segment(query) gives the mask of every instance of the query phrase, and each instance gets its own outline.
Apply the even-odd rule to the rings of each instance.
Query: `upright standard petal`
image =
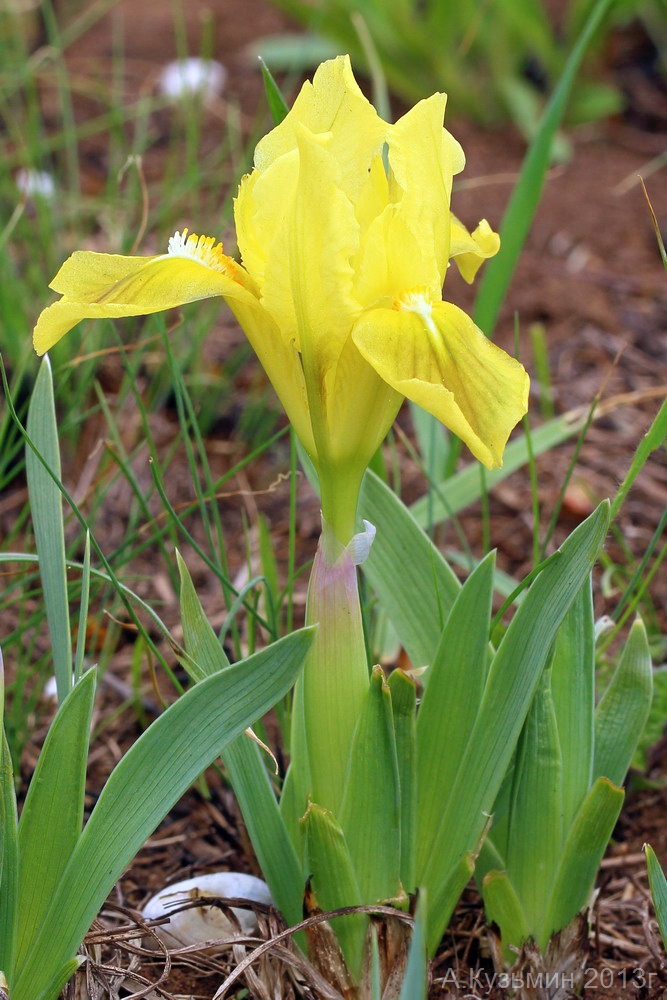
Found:
[[[354,200],[364,180],[371,157],[382,147],[388,127],[361,91],[354,77],[348,56],[341,56],[323,63],[317,70],[312,82],[305,82],[286,118],[258,143],[255,154],[254,162],[256,169],[262,172],[279,157],[297,148],[297,127],[302,126],[314,134],[332,133],[332,145],[341,168],[340,184],[345,193]]]
[[[444,278],[449,252],[449,228],[447,224],[453,178],[463,167],[465,161],[461,147],[443,127],[446,95],[438,93],[420,102],[389,128],[387,137],[390,174],[390,189],[389,200],[394,204],[422,248],[424,254],[430,258],[439,275],[441,285]],[[430,278],[424,277],[424,283],[430,283]]]
[[[275,257],[284,258],[286,254],[285,233],[289,218],[299,171],[298,151],[295,149],[274,161],[262,174],[256,170],[243,177],[234,204],[234,216],[238,245],[244,268],[253,278],[261,294],[264,288],[267,268]],[[283,293],[289,296],[289,281]]]
[[[395,308],[371,310],[363,315],[354,327],[353,338],[360,352],[387,383],[431,413],[461,438],[478,460],[488,468],[502,465],[502,454],[511,430],[526,412],[529,387],[528,375],[520,364],[487,339],[463,311],[447,302],[432,303],[419,290],[401,297]]]
[[[313,135],[303,128],[298,132],[300,166],[297,186],[288,225],[288,253],[290,272],[291,293],[308,389],[325,411],[336,363],[360,309],[353,295],[353,273],[350,261],[358,246],[359,232],[353,205],[338,184],[339,174],[338,164],[325,137]],[[313,417],[316,401],[311,398]]]

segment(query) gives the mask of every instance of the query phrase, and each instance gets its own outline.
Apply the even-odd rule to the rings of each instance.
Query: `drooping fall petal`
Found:
[[[278,326],[262,306],[255,290],[255,283],[246,271],[222,252],[222,247],[209,237],[198,237],[186,231],[171,238],[169,253],[151,257],[129,257],[81,251],[75,253],[64,263],[50,286],[63,297],[42,312],[33,331],[33,344],[38,355],[47,352],[74,326],[83,319],[116,318],[145,315],[181,306],[193,301],[215,296],[224,297],[240,323],[274,385],[278,396],[304,445],[314,459],[316,454],[310,423],[303,374],[294,345],[285,341]]]
[[[44,354],[81,319],[116,318],[151,314],[211,296],[224,296],[234,299],[246,299],[253,294],[244,285],[252,285],[251,280],[233,260],[222,253],[221,245],[210,239],[203,245],[194,234],[188,238],[177,233],[170,243],[172,250],[166,254],[152,257],[138,257],[104,254],[82,251],[75,252],[63,265],[49,287],[64,297],[43,311],[33,333],[34,347],[38,354]]]
[[[489,468],[501,465],[503,449],[511,430],[527,409],[529,379],[522,366],[486,338],[465,313],[454,305],[444,302],[431,303],[423,294],[416,293],[402,298],[397,309],[382,308],[365,313],[354,327],[352,336],[360,352],[384,380],[399,392],[429,411],[461,438],[476,457]]]

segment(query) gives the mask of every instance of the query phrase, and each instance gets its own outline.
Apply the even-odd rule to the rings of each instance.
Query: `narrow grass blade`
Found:
[[[491,553],[474,571],[461,589],[448,617],[435,657],[426,674],[426,684],[417,720],[417,777],[418,799],[417,822],[417,871],[424,871],[457,775],[464,766],[468,737],[478,714],[490,662],[488,638],[493,585],[494,557]]]
[[[528,330],[531,344],[531,348],[538,386],[540,410],[541,416],[546,420],[552,420],[555,416],[554,399],[550,363],[547,333],[543,323],[533,323]]]
[[[305,876],[280,810],[259,748],[246,734],[242,734],[223,751],[221,755],[239,806],[262,873],[268,884],[275,904],[289,924],[297,923],[302,917],[302,905]]]
[[[63,701],[72,684],[72,650],[65,556],[65,549],[61,494],[53,480],[32,450],[26,448],[26,465],[29,497],[43,589],[59,701]],[[59,480],[61,476],[60,455],[55,410],[53,384],[49,358],[45,355],[36,379],[27,419],[27,434],[46,463]]]
[[[592,783],[594,744],[595,664],[594,616],[591,579],[582,588],[558,632],[551,667],[551,689],[558,730],[562,763],[562,793],[563,829],[568,830]]]
[[[280,592],[279,574],[274,541],[272,537],[270,524],[265,516],[259,514],[257,524],[259,537],[258,546],[262,576],[264,581],[265,593],[264,602],[266,606],[265,618],[271,630],[271,638],[273,642],[278,636],[277,613],[277,603]]]
[[[424,465],[429,482],[438,483],[443,479],[447,465],[449,450],[449,435],[443,424],[416,404],[410,402],[410,413],[420,455]]]
[[[18,848],[17,827],[18,823],[16,797],[11,756],[4,730],[0,725],[0,929],[0,969],[11,984],[13,980],[18,920]]]
[[[49,730],[30,784],[21,816],[18,833],[19,859],[19,915],[16,962],[19,969],[30,953],[35,938],[41,930],[47,910],[81,834],[83,817],[88,748],[96,679],[95,670],[88,671],[62,703]],[[52,962],[48,947],[41,955],[40,964],[49,967],[52,974],[58,971],[62,962],[59,956]]]
[[[646,858],[649,884],[657,920],[664,948],[667,950],[667,881],[663,870],[651,846],[647,844],[644,848]]]
[[[283,821],[297,850],[302,843],[300,823],[308,803],[312,786],[306,739],[306,728],[304,714],[303,686],[297,682],[293,694],[292,701],[289,751],[291,758],[281,793],[279,807]]]
[[[350,853],[363,901],[373,903],[398,897],[400,889],[400,839],[398,770],[390,693],[381,667],[375,667],[365,702],[362,708],[351,749],[345,791],[340,810],[340,822]]]
[[[378,113],[385,121],[392,121],[392,112],[389,91],[381,59],[374,41],[373,33],[370,29],[363,12],[363,5],[351,12],[350,18],[358,37],[364,56],[372,87],[372,102]]]
[[[567,836],[563,849],[560,864],[553,885],[550,905],[544,919],[544,924],[538,934],[538,943],[543,949],[553,934],[567,925],[587,904],[603,854],[607,846],[622,807],[624,796],[623,790],[604,778],[600,778],[594,784],[585,800]]]
[[[641,619],[637,619],[633,624],[615,672],[597,707],[595,715],[595,746],[594,777],[604,776],[617,785],[621,785],[624,781],[634,753],[650,711],[653,684],[651,659],[646,631]]]
[[[102,792],[52,898],[52,902],[12,988],[12,1000],[45,1000],[48,970],[71,959],[98,910],[120,874],[171,807],[225,746],[274,704],[290,688],[311,644],[312,630],[301,630],[260,652],[198,683],[178,699],[144,732],[113,771]],[[49,954],[48,968],[43,958]]]
[[[417,805],[416,757],[416,686],[413,680],[400,669],[395,669],[389,676],[388,683],[391,694],[399,782],[400,802],[400,879],[405,892],[412,892],[416,885],[415,870]]]
[[[642,772],[648,771],[651,749],[656,746],[663,737],[667,715],[667,663],[653,669],[653,694],[649,716],[645,725],[630,767]]]
[[[78,630],[74,666],[74,684],[78,683],[83,676],[86,645],[90,588],[90,533],[87,531],[85,540],[79,614]]]
[[[665,269],[667,272],[667,254],[658,221],[650,199],[643,179],[640,177],[641,182],[645,198],[647,202],[649,212],[655,233],[662,262]],[[660,155],[664,157],[664,153]]]
[[[630,468],[617,492],[612,504],[612,519],[616,516],[639,473],[646,463],[652,452],[664,446],[667,436],[667,400],[664,400],[651,426],[639,444],[633,456]]]
[[[339,47],[321,35],[309,32],[307,34],[286,32],[279,35],[265,36],[250,46],[250,52],[260,54],[278,72],[302,75],[317,67],[321,62],[334,57],[340,52]]]
[[[348,906],[358,906],[364,902],[348,847],[342,830],[330,811],[311,802],[302,822],[308,870],[312,873],[312,884],[317,904],[324,912]],[[355,977],[359,976],[364,948],[368,918],[357,913],[337,918],[334,929],[347,963]]]
[[[440,523],[452,517],[481,496],[482,490],[479,464],[473,462],[467,465],[444,482],[436,483],[430,487],[429,493],[411,505],[410,512],[421,527]],[[531,455],[536,456],[548,451],[579,432],[586,421],[579,410],[554,418],[530,433],[530,447],[526,434],[519,435],[506,446],[502,467],[485,472],[486,489],[490,490],[513,472],[527,464]]]
[[[563,542],[557,556],[548,563],[528,591],[506,633],[492,663],[477,719],[471,731],[465,758],[467,764],[458,773],[425,869],[418,873],[419,883],[425,885],[429,894],[429,950],[435,950],[451,912],[443,905],[439,891],[441,873],[478,845],[515,747],[517,739],[559,626],[591,570],[608,528],[609,504],[605,502]]]
[[[152,607],[142,601],[119,581],[104,553],[95,539],[91,534],[91,544],[106,572],[91,569],[91,575],[107,580],[111,583],[121,598],[130,618],[136,627],[138,632],[159,663],[169,670],[168,665],[137,615],[129,598],[139,603],[164,634],[168,634],[165,627]],[[73,499],[61,482],[56,471],[51,475],[49,464],[45,470],[39,458],[41,453],[37,450],[36,459],[57,488],[59,493],[65,500],[82,528],[87,531],[88,525]],[[0,374],[7,393],[6,397],[12,418],[21,435],[33,454],[34,443],[21,422],[8,393],[6,377],[0,355]],[[24,553],[19,553],[18,560],[31,561],[33,557]],[[78,569],[83,569],[82,565],[68,561],[65,566],[74,566]]]
[[[500,307],[505,299],[507,290],[533,219],[542,191],[549,163],[552,144],[567,105],[567,101],[581,61],[592,38],[610,6],[612,0],[598,0],[567,60],[561,78],[550,99],[539,127],[524,162],[519,179],[500,227],[501,252],[487,264],[477,296],[474,312],[475,322],[488,336],[492,336]]]
[[[263,58],[259,57],[260,66],[262,75],[267,103],[275,126],[281,123],[289,112],[289,106],[285,100],[275,80]]]
[[[4,676],[4,662],[1,646],[0,648],[0,734],[4,734],[4,719],[5,699]],[[0,821],[0,888],[2,884],[3,861],[4,825]],[[2,745],[0,742],[0,767],[2,763]],[[0,803],[4,801],[1,797]]]
[[[377,532],[370,554],[362,569],[415,666],[422,666],[431,663],[439,642],[444,622],[460,589],[459,581],[444,559],[431,543],[399,498],[375,475],[368,472],[364,479],[360,504],[360,514],[376,526]]]
[[[245,733],[230,743],[221,754],[238,802],[262,872],[270,888],[276,905],[289,923],[297,923],[302,917],[302,900],[304,880],[299,861],[281,814],[259,748]],[[229,666],[229,662],[219,641],[203,610],[185,563],[177,552],[178,567],[181,578],[180,601],[185,647],[200,674],[194,679],[199,680],[212,675]]]

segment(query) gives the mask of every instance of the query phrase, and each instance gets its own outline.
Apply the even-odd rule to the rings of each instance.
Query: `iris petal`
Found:
[[[501,465],[503,450],[511,430],[527,409],[529,382],[527,374],[521,365],[488,340],[463,311],[448,302],[431,304],[423,298],[414,309],[377,309],[364,313],[353,329],[353,339],[360,352],[390,386],[431,413],[460,437],[479,461],[489,468]]]
[[[359,229],[353,205],[339,185],[340,171],[338,160],[329,150],[329,144],[324,137],[314,135],[305,129],[298,130],[300,169],[289,225],[288,251],[292,300],[305,364],[321,379],[334,368],[354,319],[360,311],[352,292],[353,271],[350,261],[358,247]],[[282,273],[277,269],[273,280],[281,283]],[[326,387],[323,382],[315,391],[325,391]]]
[[[341,56],[323,63],[317,70],[311,83],[305,82],[287,117],[258,143],[255,153],[254,165],[261,173],[276,159],[296,148],[298,127],[303,126],[314,134],[330,133],[342,170],[339,184],[354,201],[364,181],[370,160],[382,147],[388,127],[361,91],[354,77],[348,56]]]
[[[127,257],[80,251],[73,254],[63,265],[50,285],[64,297],[46,309],[39,318],[33,334],[33,342],[38,355],[48,350],[82,319],[116,318],[151,314],[211,296],[225,296],[231,299],[252,297],[251,293],[232,277],[190,258],[165,255],[154,257]],[[230,267],[235,273],[241,270],[230,259]]]
[[[471,283],[484,260],[494,256],[500,248],[500,237],[491,228],[486,219],[482,219],[471,235],[465,227],[452,213],[450,217],[450,236],[451,240],[449,254],[454,260],[462,276],[466,282]]]
[[[443,127],[446,94],[438,93],[412,107],[388,132],[390,177],[390,200],[398,206],[398,210],[413,233],[425,256],[431,259],[437,268],[442,285],[448,258],[449,231],[445,221],[448,217],[453,175],[463,169],[464,157],[460,146]]]

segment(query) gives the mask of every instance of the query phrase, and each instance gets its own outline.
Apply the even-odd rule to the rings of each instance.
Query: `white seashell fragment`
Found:
[[[159,90],[170,100],[177,101],[190,97],[199,96],[203,99],[209,99],[218,96],[223,90],[227,75],[227,70],[222,64],[214,60],[192,57],[168,63],[161,72],[158,84]]]
[[[254,934],[257,929],[257,920],[253,910],[234,907],[232,911],[241,925],[241,933],[218,906],[193,906],[173,913],[174,909],[201,897],[240,898],[266,905],[272,905],[272,897],[265,881],[247,874],[232,872],[219,872],[199,876],[179,882],[164,888],[143,907],[142,914],[147,921],[173,914],[169,922],[155,927],[154,931],[169,948],[178,948],[206,941],[219,941],[243,934]]]

